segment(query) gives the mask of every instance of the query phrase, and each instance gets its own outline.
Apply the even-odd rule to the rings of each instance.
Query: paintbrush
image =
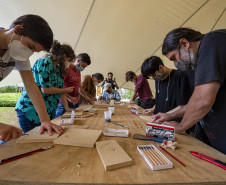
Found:
[[[48,145],[50,146],[45,147],[35,150],[22,154],[8,158],[1,160],[0,161],[0,165],[6,163],[10,162],[11,161],[12,161],[25,157],[33,154],[39,152],[49,149],[53,147],[53,145]]]
[[[123,125],[113,122],[112,123],[117,125],[120,126],[127,128],[129,128],[127,126]]]

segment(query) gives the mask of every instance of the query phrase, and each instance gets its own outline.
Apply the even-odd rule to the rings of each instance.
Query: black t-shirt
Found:
[[[176,70],[172,70],[172,71],[168,77],[164,80],[158,81],[155,82],[156,91],[156,95],[155,100],[156,98],[155,110],[154,114],[156,114],[160,112],[164,113],[169,111],[180,105],[186,105],[188,102],[190,98],[192,93],[191,91],[189,79],[186,73],[182,71]],[[177,119],[174,120],[176,121],[181,121],[181,118]]]
[[[103,87],[104,85],[104,84],[108,83],[112,83],[111,84],[112,89],[115,89],[114,81],[115,82],[114,80],[110,80],[109,79],[105,80],[102,84]]]
[[[200,43],[197,58],[197,63],[195,77],[195,85],[205,84],[209,83],[213,81],[218,81],[222,84],[217,94],[216,99],[211,109],[207,115],[200,122],[202,127],[210,142],[211,146],[225,154],[226,154],[226,135],[225,137],[226,131],[226,81],[225,83],[226,75],[226,29],[218,30],[209,33],[204,36]]]
[[[187,70],[189,71],[184,71],[187,75],[189,79],[190,85],[190,87],[193,94],[194,89],[195,75],[195,70]]]

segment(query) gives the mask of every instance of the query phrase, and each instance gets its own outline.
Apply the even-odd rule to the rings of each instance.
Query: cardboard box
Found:
[[[150,137],[159,138],[165,140],[167,140],[174,141],[175,137],[175,131],[174,127],[153,123],[149,123],[149,121],[146,125],[146,137]]]
[[[136,115],[139,115],[138,107],[136,106],[131,106],[131,112]]]

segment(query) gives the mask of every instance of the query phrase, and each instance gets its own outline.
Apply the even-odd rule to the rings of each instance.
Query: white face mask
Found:
[[[11,41],[13,40],[12,39],[15,33],[13,33],[12,38],[11,36],[10,43],[8,45],[9,52],[10,56],[16,60],[21,61],[27,61],[29,58],[34,52],[27,47],[23,44],[22,44],[21,40],[22,41],[23,36],[22,36],[20,41],[16,40]]]

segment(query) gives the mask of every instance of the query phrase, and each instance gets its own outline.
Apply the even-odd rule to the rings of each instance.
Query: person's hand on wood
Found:
[[[153,121],[157,123],[163,123],[163,122],[171,120],[171,118],[170,114],[166,113],[159,113],[154,116],[154,120]]]
[[[155,112],[154,111],[151,107],[151,109],[145,109],[143,112],[144,115],[151,115]]]
[[[93,100],[87,96],[85,97],[86,103],[91,104],[93,104]]]
[[[0,140],[5,141],[7,141],[11,139],[15,139],[21,136],[22,134],[22,130],[13,126],[1,123],[0,124]]]
[[[131,99],[130,100],[129,102],[131,103],[135,103],[135,101]]]
[[[61,126],[54,124],[50,121],[44,121],[41,123],[40,134],[42,134],[46,129],[48,133],[48,135],[52,136],[50,135],[52,135],[52,131],[54,131],[59,134],[61,134],[63,131],[64,130]]]

